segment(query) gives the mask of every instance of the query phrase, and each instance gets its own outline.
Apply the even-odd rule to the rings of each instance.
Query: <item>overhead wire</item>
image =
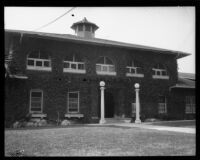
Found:
[[[53,23],[67,14],[76,8],[77,7],[72,7],[72,8],[63,14],[52,21],[34,30],[32,31],[36,31],[41,29]]]

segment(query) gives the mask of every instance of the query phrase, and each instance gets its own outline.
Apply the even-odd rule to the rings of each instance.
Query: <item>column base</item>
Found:
[[[103,124],[106,123],[105,119],[100,119],[99,124]]]
[[[136,119],[135,122],[136,124],[140,124],[141,122],[141,120],[140,119]]]

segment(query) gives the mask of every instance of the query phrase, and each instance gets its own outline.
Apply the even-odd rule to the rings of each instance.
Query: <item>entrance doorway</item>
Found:
[[[105,93],[105,118],[113,118],[114,116],[114,101],[113,94],[111,92],[107,91]]]

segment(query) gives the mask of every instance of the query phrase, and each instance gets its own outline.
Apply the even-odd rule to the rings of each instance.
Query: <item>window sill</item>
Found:
[[[99,75],[105,75],[116,76],[116,72],[103,72],[97,71],[96,73]]]
[[[31,70],[44,71],[51,71],[51,67],[35,67],[27,66],[27,70]]]
[[[31,117],[34,118],[42,118],[47,117],[47,114],[37,113],[31,113]]]
[[[155,79],[169,79],[169,76],[163,76],[153,75],[152,78]]]
[[[85,74],[86,72],[86,70],[81,70],[67,69],[66,68],[62,70],[64,71],[62,72],[67,73],[76,73]]]
[[[126,76],[131,77],[142,77],[140,78],[144,77],[144,74],[138,74],[126,73]]]
[[[69,118],[74,117],[81,118],[85,116],[83,114],[75,113],[67,113],[69,114],[65,114],[65,117]]]

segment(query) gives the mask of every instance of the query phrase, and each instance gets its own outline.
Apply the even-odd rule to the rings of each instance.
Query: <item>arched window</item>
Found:
[[[115,66],[113,62],[107,57],[100,57],[97,62],[96,65],[96,70],[97,74],[104,75],[116,75]]]
[[[126,76],[137,77],[144,77],[142,64],[137,61],[135,61],[131,60],[133,61],[128,61],[126,69]]]
[[[27,69],[32,70],[38,70],[51,71],[51,60],[49,55],[45,52],[38,51],[34,51],[30,53],[27,57]]]
[[[153,72],[153,78],[156,79],[169,79],[169,77],[166,69],[164,65],[160,64],[157,64],[152,68]]]
[[[79,73],[86,73],[85,66],[85,62],[83,62],[81,58],[77,55],[73,54],[75,55],[70,55],[66,56],[63,62],[63,72]]]

